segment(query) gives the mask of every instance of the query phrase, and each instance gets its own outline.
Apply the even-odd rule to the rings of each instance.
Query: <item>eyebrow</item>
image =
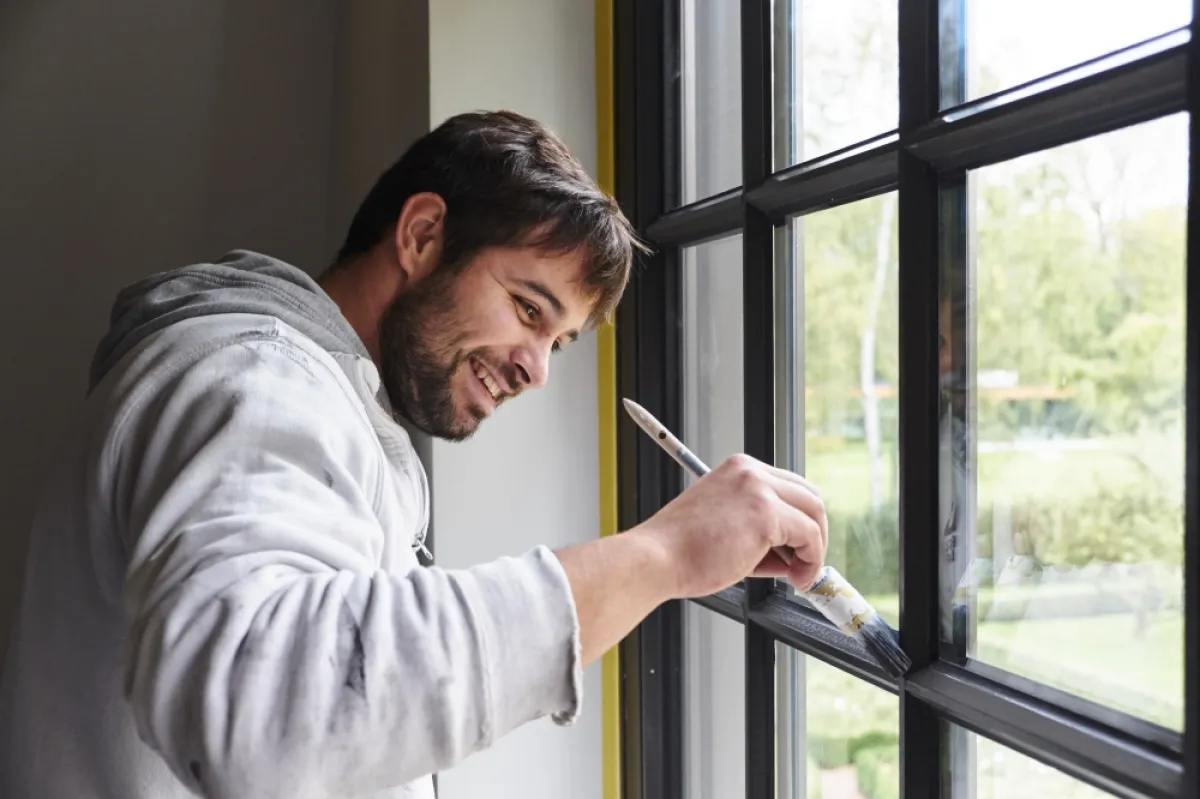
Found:
[[[541,282],[533,280],[520,279],[516,281],[529,290],[539,295],[547,301],[552,307],[557,315],[561,317],[566,312],[563,304],[553,292]]]
[[[565,307],[558,297],[543,283],[539,281],[526,279],[518,279],[517,282],[528,290],[541,296],[552,308],[557,316],[562,317],[565,313]],[[572,331],[567,334],[569,340],[573,342],[578,339],[579,331]]]

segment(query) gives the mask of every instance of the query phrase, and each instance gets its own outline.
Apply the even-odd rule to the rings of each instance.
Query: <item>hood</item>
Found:
[[[153,275],[124,288],[117,296],[110,316],[110,327],[98,346],[92,362],[88,388],[89,394],[121,358],[145,338],[175,323],[205,315],[233,313],[272,315],[307,336],[331,353],[346,353],[369,357],[364,345],[330,297],[303,271],[272,257],[244,250],[234,250],[214,263],[193,265]]]

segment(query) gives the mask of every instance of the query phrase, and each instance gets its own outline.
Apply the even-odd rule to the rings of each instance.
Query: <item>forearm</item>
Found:
[[[556,552],[570,583],[579,622],[583,665],[592,663],[629,633],[661,603],[674,597],[672,565],[664,549],[653,537],[636,529],[629,532],[592,541]]]

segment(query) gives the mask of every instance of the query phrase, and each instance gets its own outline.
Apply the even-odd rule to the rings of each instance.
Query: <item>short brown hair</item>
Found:
[[[645,250],[614,199],[601,190],[556,135],[539,122],[511,111],[465,113],[450,118],[415,142],[377,181],[354,217],[338,257],[339,264],[372,249],[394,228],[405,201],[419,192],[437,193],[447,205],[442,268],[459,269],[485,248],[501,246],[532,246],[552,252],[583,252],[585,260],[584,287],[593,302],[592,325],[606,320],[620,301],[628,281],[635,250]]]

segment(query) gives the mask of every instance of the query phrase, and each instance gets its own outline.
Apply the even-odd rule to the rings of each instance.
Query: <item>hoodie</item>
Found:
[[[419,566],[416,556],[428,527],[429,483],[406,432],[394,419],[376,368],[356,334],[327,295],[302,271],[267,256],[238,250],[217,261],[158,274],[122,290],[92,364],[86,402],[53,465],[32,529],[23,590],[0,691],[0,794],[11,799],[239,799],[432,796],[431,776],[530,720],[548,715],[568,725],[579,711],[581,692],[579,629],[570,587],[557,558],[544,547],[462,571]]]

